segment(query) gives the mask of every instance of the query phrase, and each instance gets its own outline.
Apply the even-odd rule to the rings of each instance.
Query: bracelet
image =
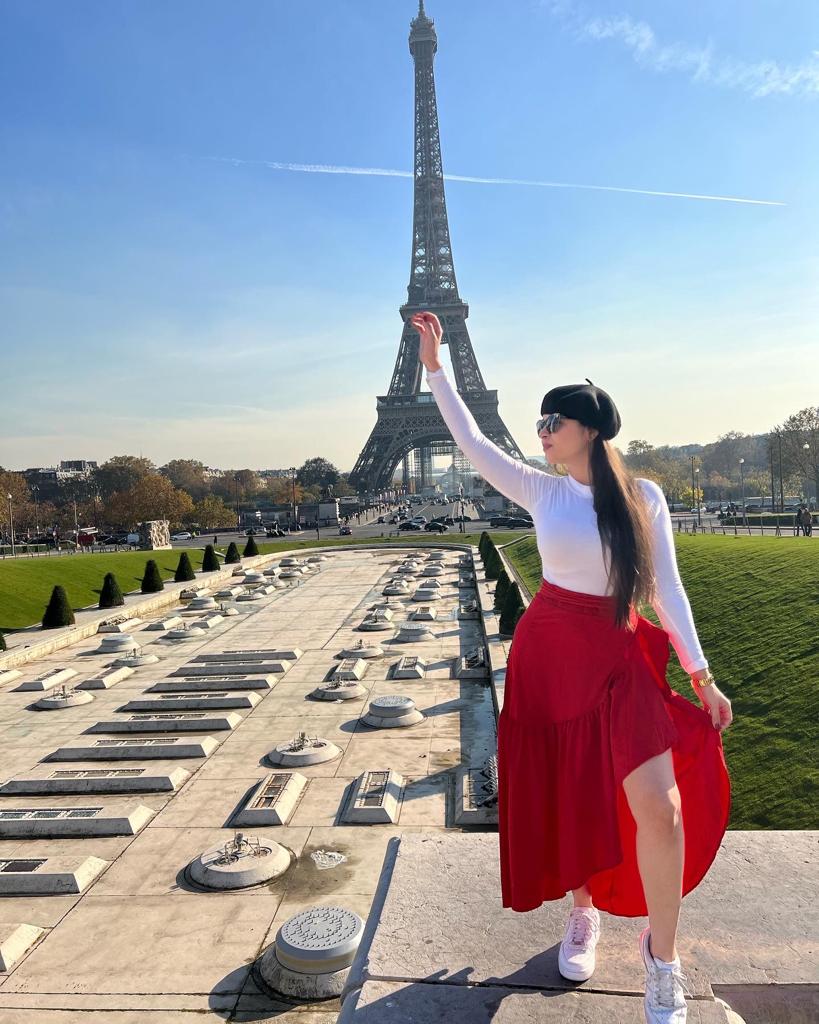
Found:
[[[691,678],[692,685],[696,684],[703,688],[710,686],[715,684],[715,679],[709,667],[706,676],[701,679],[697,679]]]

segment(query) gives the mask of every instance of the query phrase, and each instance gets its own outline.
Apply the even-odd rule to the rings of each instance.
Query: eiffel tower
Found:
[[[420,392],[422,367],[419,361],[418,334],[408,321],[417,311],[430,310],[439,317],[443,330],[443,343],[449,346],[456,387],[484,434],[514,457],[525,459],[498,413],[497,391],[487,389],[474,353],[465,321],[469,312],[468,306],[459,296],[454,268],[446,208],[433,65],[438,41],[433,21],[425,13],[423,0],[419,0],[419,14],[412,20],[408,46],[415,63],[415,118],[413,238],[408,300],[399,310],[404,324],[397,358],[387,396],[377,397],[377,422],[348,479],[360,491],[380,491],[390,487],[396,467],[403,461],[404,482],[407,486],[409,453],[419,452],[422,484],[428,481],[432,455],[451,454],[456,446],[430,392]]]

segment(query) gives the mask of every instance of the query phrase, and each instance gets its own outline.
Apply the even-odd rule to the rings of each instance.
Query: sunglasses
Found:
[[[560,413],[551,413],[536,421],[536,426],[537,434],[540,435],[544,430],[550,433],[556,432],[559,428],[562,422]]]

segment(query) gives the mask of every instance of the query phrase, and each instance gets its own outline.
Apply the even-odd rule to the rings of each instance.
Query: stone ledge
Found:
[[[645,1024],[642,996],[517,988],[498,984],[471,985],[466,978],[451,977],[445,982],[425,982],[369,981],[344,1001],[337,1024],[354,1024],[357,1020],[371,1024],[439,1024],[444,1019],[472,1024],[592,1024]],[[687,1024],[728,1024],[729,1019],[720,1003],[710,1000],[688,1000]]]
[[[644,992],[645,975],[638,947],[638,935],[649,919],[604,915],[594,978],[580,984],[564,980],[557,970],[557,953],[572,902],[570,894],[524,914],[501,906],[497,833],[404,833],[390,841],[367,925],[343,993],[342,1024],[354,1021],[357,1011],[365,1021],[392,1021],[386,999],[380,1012],[372,1002],[381,997],[372,983],[390,983],[398,990],[409,984],[419,996],[428,993],[441,1017],[450,1009],[453,1019],[498,1019],[465,1014],[473,986],[498,988],[506,1005],[510,993],[550,995],[547,1005],[536,1003],[541,1021],[561,993],[576,993],[587,1015],[556,1019],[639,1021],[631,1016],[596,1015],[596,997],[638,997]],[[718,995],[739,1011],[764,990],[766,1015],[755,1018],[768,1024],[799,1024],[815,1018],[819,964],[812,938],[819,930],[819,879],[805,867],[815,860],[817,831],[727,831],[717,857],[702,883],[683,899],[677,945],[693,998],[689,998],[689,1022],[710,1003],[705,1021],[720,1021]],[[524,1000],[514,1014],[508,1020],[529,1020]]]

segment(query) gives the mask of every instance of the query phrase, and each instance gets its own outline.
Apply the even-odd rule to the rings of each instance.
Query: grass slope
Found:
[[[817,744],[816,687],[819,680],[819,545],[806,538],[769,538],[741,536],[675,535],[678,564],[701,643],[721,691],[731,700],[734,722],[722,737],[732,782],[732,829],[815,829],[819,827]],[[540,585],[540,563],[534,538],[528,537],[504,549],[532,592]],[[687,675],[683,672],[672,649],[668,677],[671,687],[700,706]],[[643,616],[660,626],[653,609],[643,608]]]
[[[51,557],[7,559],[0,561],[0,631],[6,632],[40,623],[54,584],[60,584],[65,588],[70,604],[75,610],[97,602],[105,573],[110,571],[116,575],[123,594],[140,589],[142,576],[147,560],[152,557],[156,560],[163,580],[172,580],[182,549],[160,551],[64,555]],[[382,543],[381,538],[330,538],[320,540],[282,540],[258,544],[260,554],[296,548],[311,548],[354,543]],[[400,537],[400,544],[410,544],[438,542],[438,534],[410,535]],[[452,533],[439,539],[455,542],[477,544],[480,535],[475,533],[463,535]],[[200,571],[204,549],[187,548],[194,569]],[[498,533],[502,543],[514,537],[513,533]],[[224,553],[227,547],[220,545],[217,550]]]

